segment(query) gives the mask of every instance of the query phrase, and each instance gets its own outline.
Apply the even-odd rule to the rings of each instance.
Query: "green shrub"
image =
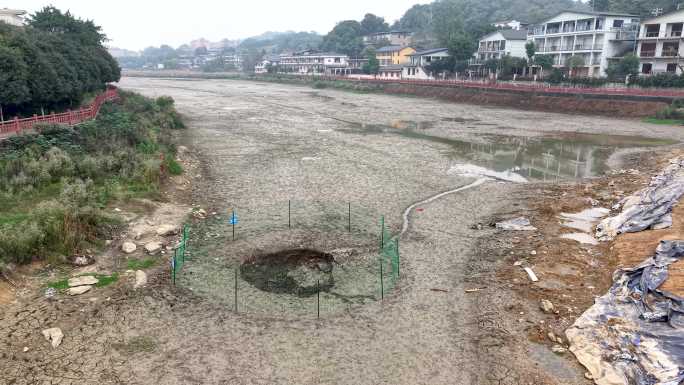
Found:
[[[182,175],[184,170],[183,169],[181,165],[177,162],[173,156],[167,156],[167,167],[170,174],[178,176],[178,175]]]
[[[121,91],[121,98],[118,104],[105,104],[96,120],[89,121],[72,128],[49,125],[40,126],[37,134],[15,136],[0,142],[0,255],[0,264],[11,262],[25,263],[37,258],[70,254],[96,245],[120,224],[114,219],[101,210],[114,199],[124,199],[135,196],[156,196],[161,179],[161,154],[173,161],[175,152],[168,130],[184,127],[173,107],[173,98],[148,99],[136,94]],[[171,173],[182,172],[182,168],[174,162],[167,165]]]

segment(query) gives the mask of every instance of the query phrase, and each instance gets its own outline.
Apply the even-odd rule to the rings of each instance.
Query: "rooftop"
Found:
[[[418,51],[408,56],[424,56],[436,53],[444,52],[444,51],[448,52],[448,48],[437,48],[433,49],[430,49],[426,50]]]
[[[378,32],[367,35],[370,36],[375,36],[389,34],[411,34],[411,32],[410,31],[392,30],[393,31]]]
[[[408,48],[412,48],[410,47],[398,45],[391,45],[389,46],[382,47],[376,50],[376,53],[395,52],[400,51],[403,49]]]
[[[507,40],[527,40],[527,29],[514,30],[512,29],[505,29],[501,30],[495,31],[484,36],[479,39],[482,40],[495,34],[499,33]]]
[[[23,10],[17,10],[5,8],[1,8],[3,9],[0,9],[0,14],[7,14],[16,15],[18,16],[25,15],[27,12]]]

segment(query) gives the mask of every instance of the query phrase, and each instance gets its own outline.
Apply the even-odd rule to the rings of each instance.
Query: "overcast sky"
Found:
[[[338,21],[350,19],[360,20],[368,12],[384,17],[390,24],[414,4],[425,4],[431,1],[417,0],[242,0],[235,1],[199,0],[186,1],[170,0],[129,0],[107,1],[83,0],[6,0],[0,2],[0,7],[26,10],[32,13],[46,5],[51,4],[64,11],[71,10],[74,15],[93,20],[102,27],[111,40],[110,46],[137,50],[153,45],[169,44],[175,47],[201,37],[214,41],[224,39],[241,39],[270,31],[314,31],[326,34]]]

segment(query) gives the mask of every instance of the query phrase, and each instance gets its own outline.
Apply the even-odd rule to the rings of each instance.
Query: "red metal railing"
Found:
[[[419,85],[443,87],[456,87],[482,89],[503,90],[536,93],[579,95],[602,95],[648,97],[684,98],[684,90],[664,89],[660,88],[614,87],[583,87],[553,86],[548,84],[540,83],[533,84],[527,83],[517,83],[459,80],[419,80],[397,79],[365,78],[358,79],[350,77],[339,76],[337,77],[316,77],[317,79],[326,80],[339,80],[360,82],[383,83],[402,84]]]
[[[69,111],[63,113],[46,115],[42,116],[34,115],[33,117],[21,119],[17,118],[0,123],[0,136],[16,133],[18,134],[26,130],[33,129],[34,125],[43,123],[50,124],[68,125],[71,126],[96,117],[103,103],[113,100],[118,99],[118,90],[115,88],[109,88],[104,92],[97,96],[93,102],[89,106],[80,108],[79,110]]]

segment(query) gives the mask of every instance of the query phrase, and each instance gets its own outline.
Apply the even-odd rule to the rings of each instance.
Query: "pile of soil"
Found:
[[[243,279],[259,289],[263,291],[281,294],[290,294],[302,297],[310,297],[321,291],[329,291],[334,285],[333,270],[335,261],[333,255],[310,249],[291,249],[263,255],[250,259],[241,265],[240,272]]]

